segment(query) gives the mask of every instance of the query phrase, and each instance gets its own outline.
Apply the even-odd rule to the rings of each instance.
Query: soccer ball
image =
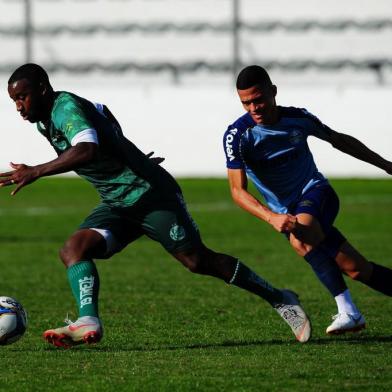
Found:
[[[21,304],[13,298],[5,296],[0,296],[0,345],[7,345],[13,343],[21,338],[25,331],[27,326],[27,316],[25,311]]]

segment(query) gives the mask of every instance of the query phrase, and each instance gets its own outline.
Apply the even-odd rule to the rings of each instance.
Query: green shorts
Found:
[[[130,243],[144,235],[160,243],[168,252],[173,253],[190,250],[200,246],[201,242],[199,231],[197,226],[187,210],[185,202],[181,193],[176,193],[169,197],[165,196],[162,200],[155,197],[150,197],[145,200],[137,202],[134,206],[122,208],[118,208],[112,207],[105,203],[98,205],[79,227],[81,229],[94,229],[102,234],[106,240],[107,252],[103,258],[109,257],[113,254],[118,252]]]

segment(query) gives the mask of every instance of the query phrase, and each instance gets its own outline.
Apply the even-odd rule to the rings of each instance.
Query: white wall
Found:
[[[162,72],[145,75],[133,71],[116,75],[94,73],[77,75],[53,74],[51,78],[56,89],[69,90],[92,100],[107,103],[117,116],[127,135],[145,151],[155,150],[157,154],[167,157],[164,166],[177,176],[225,176],[225,163],[221,139],[227,125],[236,119],[242,112],[229,75],[202,71],[180,75],[178,85],[173,84],[172,75]],[[389,108],[392,96],[392,67],[386,66],[379,75],[368,69],[346,68],[334,70],[311,69],[296,72],[272,68],[272,77],[279,87],[278,100],[279,104],[305,107],[333,128],[350,133],[387,158],[392,160],[392,139],[390,135]],[[197,61],[230,61],[232,49],[230,33],[207,31],[193,34],[172,31],[159,34],[132,32],[117,34],[96,33],[91,35],[74,35],[69,33],[48,35],[34,34],[33,51],[34,61],[42,64],[65,63],[69,65],[87,62],[113,63],[117,61],[148,62],[164,62],[178,64]],[[58,25],[78,26],[96,24],[115,26],[130,23],[152,24],[173,23],[184,25],[188,23],[203,22],[215,24],[230,23],[233,3],[229,0],[101,0],[89,1],[73,0],[55,1],[33,0],[33,23],[38,29]],[[392,59],[392,28],[372,29],[351,27],[341,31],[322,28],[294,31],[280,28],[269,31],[241,31],[241,59],[248,63],[276,60],[289,64],[298,60],[325,61],[350,59],[355,62],[372,59]],[[332,0],[328,1],[300,0],[293,2],[285,0],[241,0],[240,18],[246,23],[311,21],[326,22],[349,20],[363,23],[376,20],[392,19],[391,0]],[[8,75],[0,74],[0,117],[1,121],[0,170],[5,170],[10,160],[32,164],[48,160],[55,156],[45,139],[36,132],[31,124],[22,123],[6,93]],[[310,140],[319,169],[329,176],[382,176],[382,172],[378,169],[342,154],[323,142]],[[0,38],[0,65],[24,63],[23,38],[2,34]],[[0,25],[3,29],[19,27],[23,24],[23,1],[0,0]],[[382,88],[379,78],[385,83]]]
[[[234,90],[225,84],[192,86],[174,86],[170,84],[144,85],[125,84],[121,77],[110,80],[104,78],[83,82],[83,78],[73,79],[56,76],[52,78],[55,88],[72,91],[94,101],[106,103],[116,115],[128,137],[146,152],[153,150],[159,155],[166,157],[164,166],[176,176],[225,176],[225,163],[222,145],[222,136],[227,126],[243,113]],[[390,102],[392,102],[392,88],[369,86],[349,86],[339,89],[335,87],[279,85],[278,79],[278,104],[305,107],[334,129],[352,134],[386,158],[392,160],[392,145],[390,117]],[[16,112],[13,104],[6,94],[6,78],[0,75],[0,111],[2,130],[0,149],[0,169],[5,170],[9,161],[34,164],[49,160],[55,156],[49,144],[35,129],[34,125],[23,122]],[[327,175],[334,176],[353,176],[360,177],[385,175],[382,171],[339,152],[326,143],[311,138],[311,144],[319,169]]]

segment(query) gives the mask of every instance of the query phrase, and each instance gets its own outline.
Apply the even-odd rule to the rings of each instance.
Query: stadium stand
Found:
[[[28,0],[31,5],[32,39],[32,60],[45,64],[52,71],[87,73],[98,70],[108,73],[129,72],[137,74],[167,73],[175,77],[176,82],[184,75],[197,73],[210,74],[230,73],[233,66],[233,0],[53,0]],[[329,81],[337,77],[340,84],[344,79],[347,83],[360,81],[384,83],[389,81],[392,67],[392,48],[389,44],[392,37],[392,11],[387,0],[379,0],[370,7],[369,2],[349,0],[343,4],[335,0],[326,3],[307,0],[301,0],[291,4],[280,0],[276,1],[239,0],[239,26],[240,45],[239,56],[242,64],[261,63],[267,67],[289,75],[294,81],[301,72],[307,81],[316,71]],[[4,56],[0,61],[0,71],[7,72],[17,63],[23,61],[25,56],[25,38],[24,9],[27,0],[0,0],[0,34]]]
[[[153,150],[167,158],[164,164],[173,174],[183,176],[226,176],[221,141],[223,132],[230,122],[243,113],[233,86],[233,4],[237,1],[239,6],[239,57],[242,64],[258,63],[267,67],[278,86],[278,100],[280,104],[306,107],[332,127],[353,134],[387,158],[392,148],[389,125],[389,103],[392,98],[392,8],[389,0],[331,0],[327,2],[308,0],[176,0],[0,0],[0,85],[4,87],[11,70],[27,60],[42,64],[49,72],[56,88],[72,91],[87,98],[108,104],[116,114],[128,136],[145,151]],[[1,116],[7,131],[7,140],[2,143],[14,147],[2,149],[1,169],[6,169],[8,161],[36,162],[38,157],[44,160],[53,158],[45,140],[36,137],[29,124],[21,123],[4,89],[0,95]],[[336,158],[329,145],[316,141],[312,147],[320,167],[329,176],[382,176],[379,170],[341,154]],[[26,41],[25,12],[27,2],[31,7],[31,41]],[[26,54],[26,42],[31,42],[30,55]],[[34,149],[24,148],[34,144]],[[146,119],[153,121],[146,125]]]

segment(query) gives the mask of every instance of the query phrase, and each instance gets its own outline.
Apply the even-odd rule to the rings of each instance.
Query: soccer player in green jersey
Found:
[[[68,321],[66,326],[49,330],[44,333],[44,338],[53,345],[67,347],[83,343],[97,343],[102,337],[103,331],[98,312],[99,275],[93,259],[108,258],[144,234],[158,242],[171,254],[192,272],[212,276],[256,294],[270,304],[291,328],[299,342],[307,342],[311,334],[310,322],[293,291],[276,289],[234,257],[215,252],[203,244],[197,227],[188,212],[179,186],[171,175],[152,159],[143,153],[123,135],[120,125],[105,105],[92,103],[69,92],[54,91],[45,70],[37,64],[25,64],[14,71],[8,82],[8,92],[22,118],[37,125],[38,131],[48,140],[59,156],[54,160],[34,166],[12,163],[12,171],[0,174],[0,186],[16,185],[12,195],[39,178],[73,170],[94,185],[101,197],[101,202],[66,242],[60,252],[60,256],[66,268],[70,286],[78,307],[79,317],[75,322]]]

